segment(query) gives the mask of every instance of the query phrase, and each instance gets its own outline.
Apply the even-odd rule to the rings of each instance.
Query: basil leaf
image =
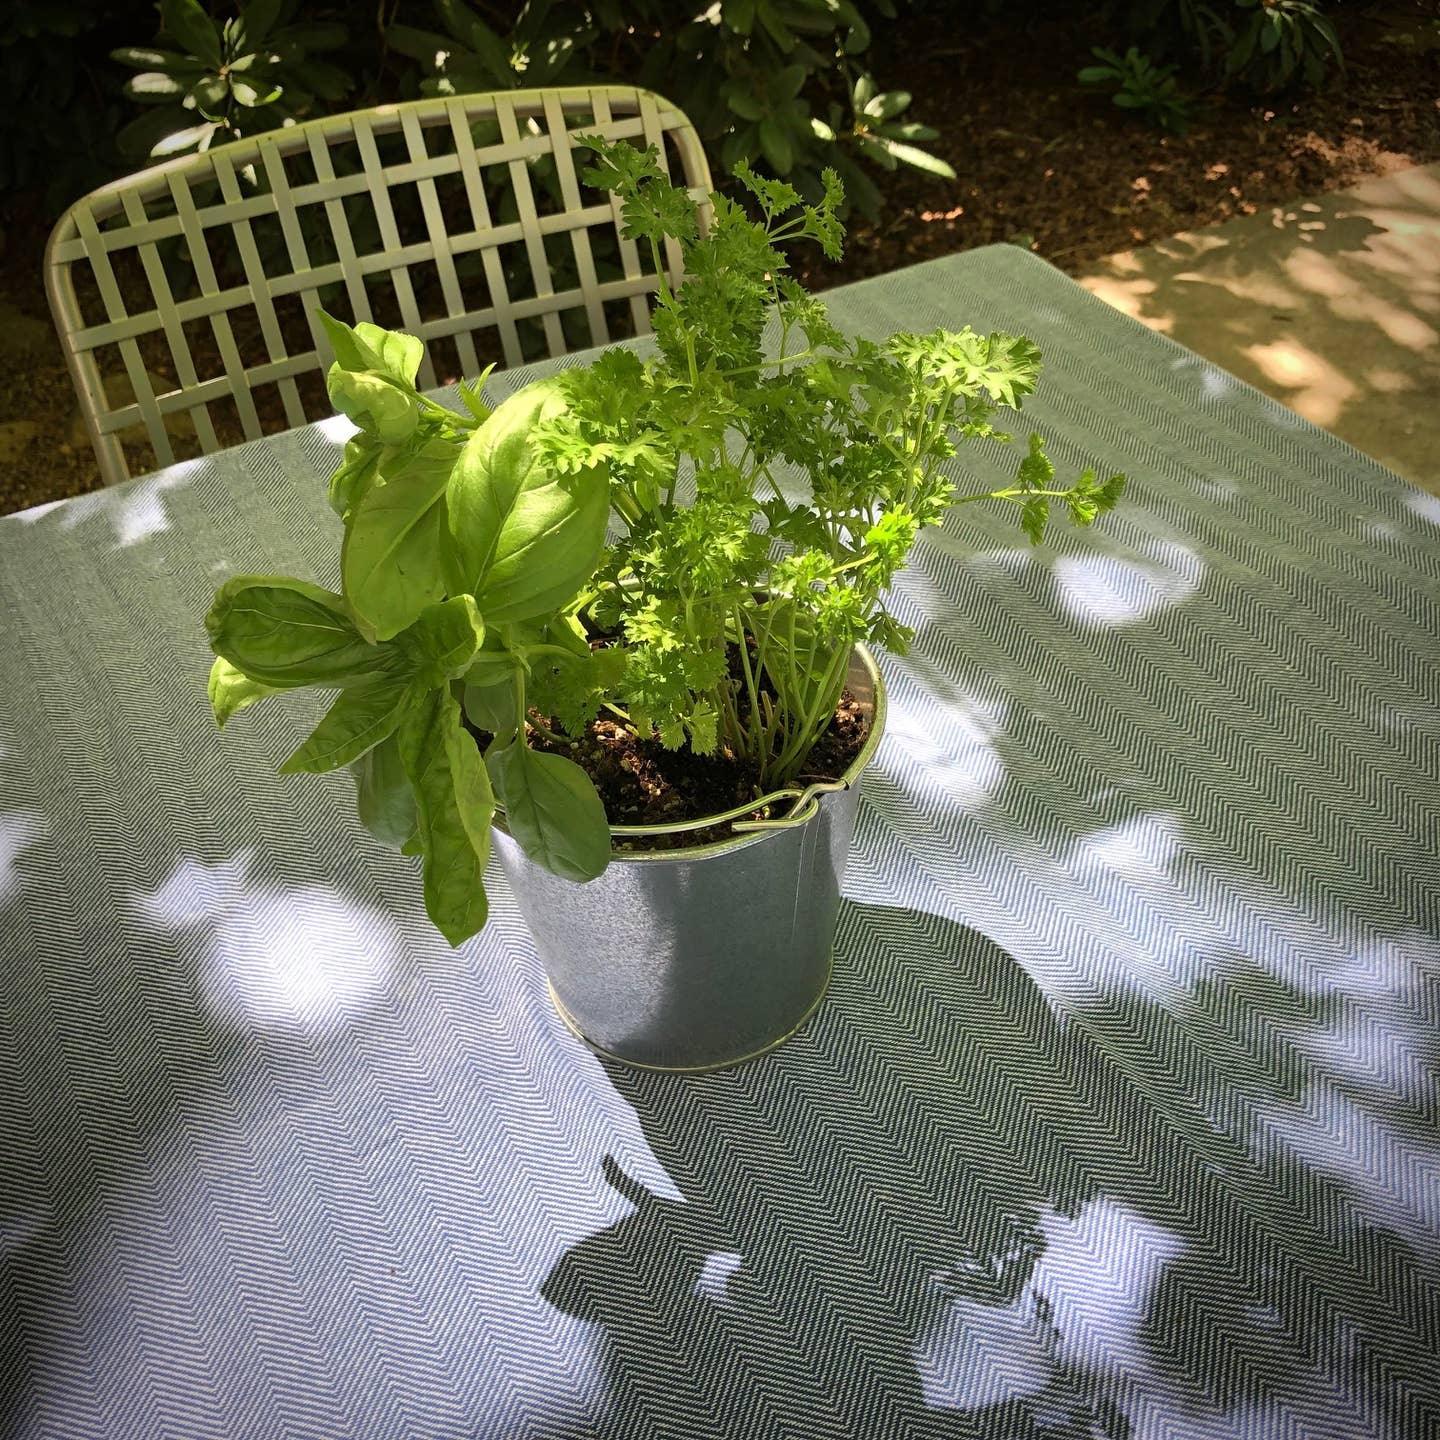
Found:
[[[402,763],[397,737],[392,735],[359,757],[349,766],[357,784],[357,810],[362,824],[380,843],[396,848],[403,847],[415,832],[417,820],[415,799]]]
[[[472,724],[495,735],[505,735],[513,732],[518,726],[515,686],[509,678],[500,683],[486,685],[466,684],[463,693],[463,706],[465,714]]]
[[[487,688],[510,683],[520,662],[512,652],[497,645],[491,648],[487,634],[487,643],[478,651],[464,677],[468,685]]]
[[[280,766],[280,773],[323,773],[351,763],[394,733],[414,692],[405,678],[378,673],[344,689],[307,740]]]
[[[603,805],[588,775],[575,763],[560,756],[530,751],[521,737],[498,750],[492,748],[486,755],[487,768],[504,808],[507,827],[530,858],[559,877],[578,882],[592,880],[605,871],[610,859],[611,836]]]
[[[379,669],[384,660],[376,648],[366,643],[344,610],[342,597],[305,582],[284,577],[234,577],[219,589],[205,623],[215,652],[252,680],[279,689],[311,684],[333,684]]]
[[[317,307],[316,314],[320,320],[334,352],[335,364],[348,371],[378,370],[383,368],[380,356],[354,328]]]
[[[463,595],[426,607],[417,621],[396,637],[395,644],[416,687],[435,688],[466,673],[478,650],[485,633],[484,623],[472,597]]]
[[[424,344],[419,338],[402,332],[386,330],[369,322],[360,322],[354,328],[354,335],[378,357],[379,364],[368,368],[376,368],[405,385],[413,386],[424,354]]]
[[[430,692],[402,719],[398,734],[401,758],[416,798],[418,834],[424,857],[424,889],[427,914],[449,942],[456,947],[482,927],[489,911],[482,879],[490,848],[490,821],[495,805],[486,769],[473,738],[462,725],[459,705],[448,686]]]
[[[387,445],[401,445],[414,431],[419,422],[419,405],[416,393],[380,370],[348,371],[337,362],[327,374],[327,391],[333,405],[364,431]]]
[[[380,640],[389,639],[415,622],[426,606],[440,599],[446,588],[441,548],[446,526],[445,490],[455,461],[455,446],[438,438],[427,443],[381,483],[371,487],[352,510],[342,550],[342,572],[345,595],[356,618]]]
[[[217,725],[222,728],[235,713],[263,698],[278,693],[277,688],[251,679],[222,657],[216,657],[208,678],[207,691]]]
[[[511,623],[551,613],[572,601],[594,572],[604,546],[609,506],[609,483],[606,474],[597,467],[573,475],[553,476],[543,483],[527,485],[503,529],[482,588],[476,594],[477,603],[495,623]]]
[[[317,314],[325,329],[335,355],[335,364],[344,372],[376,372],[393,380],[404,387],[413,388],[424,351],[423,342],[416,337],[402,332],[387,330],[370,322],[359,322],[353,327],[317,308]]]
[[[456,570],[450,589],[474,594],[488,623],[513,623],[552,611],[571,599],[592,574],[603,546],[609,503],[608,481],[599,466],[565,476],[539,464],[531,435],[537,424],[564,409],[565,401],[553,379],[530,385],[500,405],[469,439],[453,471],[447,501]]]
[[[362,499],[375,481],[383,452],[383,448],[364,437],[356,437],[347,442],[342,462],[329,481],[329,502],[333,510],[343,518],[356,503]]]

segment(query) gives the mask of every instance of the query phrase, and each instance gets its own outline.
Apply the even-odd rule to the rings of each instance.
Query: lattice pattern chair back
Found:
[[[613,197],[581,186],[572,136],[589,131],[656,147],[668,172],[703,202],[711,188],[708,165],[693,126],[678,108],[649,92],[626,87],[584,87],[427,99],[317,120],[166,163],[99,190],[71,207],[52,234],[46,260],[47,294],[106,483],[331,414],[323,379],[332,357],[314,309],[404,329],[427,341],[422,388],[476,375],[491,361],[507,367],[649,330],[649,295],[658,287],[651,257],[620,237],[620,210]],[[671,282],[680,278],[680,253],[672,241],[662,261]]]

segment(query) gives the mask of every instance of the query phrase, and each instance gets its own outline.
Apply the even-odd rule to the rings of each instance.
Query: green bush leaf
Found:
[[[401,759],[397,736],[392,735],[354,761],[350,767],[357,784],[357,811],[362,824],[380,843],[396,848],[402,848],[415,832],[417,820],[414,796]]]
[[[132,76],[123,87],[123,92],[127,97],[143,103],[157,103],[176,102],[186,93],[187,85],[183,81],[170,74],[159,71],[147,71]]]
[[[346,43],[349,33],[347,26],[341,22],[307,21],[285,26],[274,38],[274,42],[297,46],[308,51],[326,51],[338,49]]]
[[[372,485],[352,509],[342,550],[342,571],[345,596],[355,616],[379,640],[389,639],[416,622],[425,607],[440,599],[446,590],[442,554],[446,520],[446,490],[456,458],[453,443],[439,438],[428,441],[395,472],[383,476],[383,483]]]
[[[194,72],[197,68],[192,58],[175,52],[148,47],[132,47],[114,48],[109,57],[117,62],[138,70],[163,70],[169,72]]]
[[[336,684],[378,669],[384,661],[380,651],[366,643],[347,614],[341,597],[309,583],[284,577],[234,577],[219,589],[205,623],[214,651],[251,679],[281,690],[308,684]]]
[[[253,49],[259,46],[274,28],[282,6],[282,0],[245,0],[240,16],[239,30],[246,48]]]
[[[161,159],[190,150],[206,150],[220,126],[216,121],[208,122],[171,131],[160,138],[152,145],[148,153],[150,158]]]
[[[609,826],[602,803],[588,775],[577,764],[561,756],[530,751],[521,736],[502,748],[489,750],[485,760],[496,792],[504,806],[507,827],[530,859],[562,878],[582,883],[598,877],[608,866],[611,846]]]
[[[452,38],[400,23],[394,23],[387,28],[385,35],[389,47],[398,53],[418,61],[430,72],[437,68],[437,57],[448,56],[456,47],[456,41]]]
[[[222,728],[233,715],[259,700],[280,692],[276,687],[252,680],[223,657],[217,655],[208,677],[207,692],[217,725]]]
[[[408,704],[413,702],[415,693],[406,678],[382,673],[363,678],[344,689],[310,736],[280,767],[280,773],[323,773],[351,763],[394,733]]]
[[[469,439],[452,474],[447,499],[456,573],[451,578],[450,591],[473,593],[488,624],[513,623],[559,609],[574,596],[593,572],[603,545],[609,506],[608,480],[597,466],[564,476],[539,463],[533,432],[539,423],[560,413],[566,404],[554,379],[533,384],[502,403]]]
[[[864,107],[864,113],[867,117],[881,121],[887,121],[902,113],[912,102],[912,94],[907,91],[895,91],[876,94]]]
[[[197,0],[161,0],[160,8],[164,32],[183,46],[186,51],[216,68],[222,63],[220,35],[215,26]]]
[[[879,142],[895,160],[925,172],[949,179],[956,179],[956,173],[948,162],[917,147],[886,139]]]
[[[473,737],[463,727],[459,705],[448,686],[430,692],[403,718],[397,735],[401,759],[415,797],[419,845],[424,857],[424,887],[426,910],[434,924],[454,947],[483,927],[489,909],[482,879],[490,848],[490,823],[495,804],[487,772]]]
[[[733,82],[726,90],[726,98],[729,109],[744,120],[756,122],[762,119],[765,113],[763,106],[751,91]]]
[[[788,132],[772,118],[766,118],[759,123],[758,135],[762,152],[771,166],[780,174],[788,174],[794,163],[794,148]]]
[[[280,97],[283,87],[276,85],[265,85],[257,86],[245,80],[231,76],[230,91],[237,103],[247,108],[258,108],[272,103]]]

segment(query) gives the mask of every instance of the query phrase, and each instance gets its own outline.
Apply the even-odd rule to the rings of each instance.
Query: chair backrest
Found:
[[[710,173],[694,127],[678,108],[649,92],[628,87],[584,87],[439,97],[319,119],[158,165],[96,191],[71,207],[55,227],[46,255],[47,293],[105,483],[331,414],[322,378],[333,357],[313,311],[322,304],[342,318],[403,328],[427,342],[422,388],[477,374],[490,360],[506,367],[649,330],[649,296],[658,286],[650,256],[620,237],[620,208],[610,195],[581,187],[572,137],[589,132],[655,146],[668,173],[706,204]],[[680,278],[680,251],[671,241],[663,260],[671,282]]]

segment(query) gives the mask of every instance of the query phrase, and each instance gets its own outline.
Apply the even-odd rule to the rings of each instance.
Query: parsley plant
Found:
[[[856,640],[904,654],[910,635],[885,610],[884,594],[920,534],[956,504],[989,501],[1014,507],[1023,531],[1037,543],[1056,505],[1082,526],[1117,503],[1125,479],[1086,473],[1059,485],[1040,436],[1033,434],[1012,486],[960,495],[945,466],[967,438],[1010,439],[992,425],[1001,408],[1017,409],[1037,383],[1040,353],[1025,337],[960,330],[895,334],[882,343],[846,337],[830,322],[824,305],[789,277],[782,245],[811,240],[833,259],[842,253],[841,182],[827,171],[821,202],[810,205],[788,184],[759,177],[742,163],[735,172],[760,215],[717,193],[706,227],[689,192],[668,183],[652,150],[582,137],[595,156],[584,177],[621,201],[625,237],[649,247],[659,281],[653,359],[618,348],[556,382],[565,404],[533,433],[542,461],[564,476],[604,468],[622,535],[607,548],[590,587],[589,612],[621,637],[624,659],[578,668],[564,658],[531,668],[531,703],[569,729],[602,700],[668,746],[710,753],[723,746],[755,763],[766,789],[794,780],[833,716]],[[686,279],[674,290],[665,283],[662,246],[680,245]]]

